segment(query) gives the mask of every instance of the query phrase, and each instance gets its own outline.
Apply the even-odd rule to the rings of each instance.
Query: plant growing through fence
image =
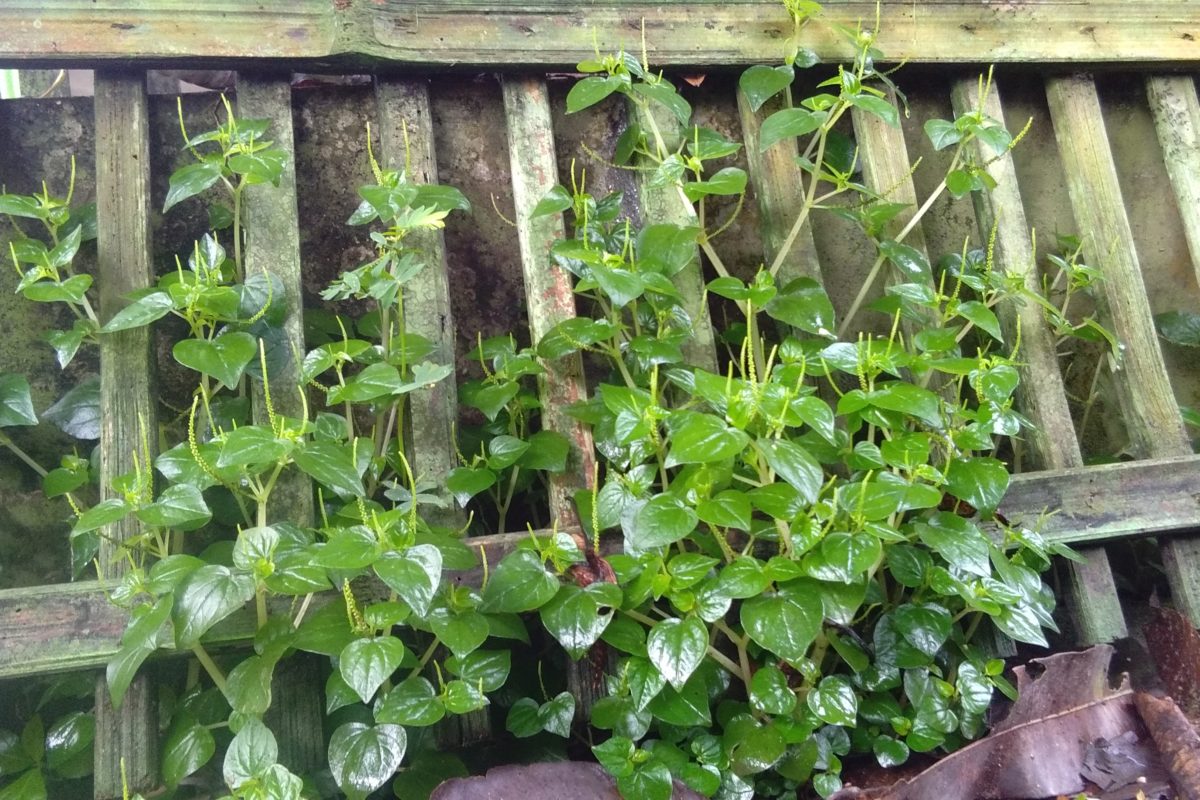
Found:
[[[134,514],[142,529],[120,552],[131,567],[111,588],[131,619],[107,678],[116,704],[145,660],[161,648],[191,649],[197,661],[169,710],[162,780],[173,792],[225,750],[218,772],[231,798],[280,800],[335,791],[278,763],[278,742],[265,722],[278,662],[299,649],[332,658],[324,705],[332,720],[327,776],[348,797],[364,797],[427,766],[430,725],[498,703],[514,737],[582,737],[628,798],[667,798],[674,777],[714,797],[783,796],[806,784],[825,796],[839,788],[842,758],[864,752],[891,766],[918,752],[953,748],[982,733],[994,689],[1011,692],[983,632],[1043,645],[1054,601],[1038,575],[1062,549],[992,518],[1010,478],[996,450],[1028,424],[1013,407],[1020,342],[1004,340],[993,308],[1030,297],[994,266],[988,249],[965,248],[934,266],[904,239],[942,191],[958,197],[990,188],[985,166],[970,155],[977,140],[998,158],[1015,143],[1003,126],[977,110],[924,126],[936,149],[952,148],[951,166],[935,191],[903,226],[892,224],[907,209],[859,182],[854,144],[836,129],[848,112],[900,121],[870,32],[850,31],[857,58],[798,102],[791,97],[795,70],[816,63],[793,39],[785,64],[748,69],[740,86],[755,109],[782,92],[788,102],[762,124],[761,148],[798,138],[806,190],[785,248],[748,280],[730,274],[715,243],[731,220],[716,220],[711,198],[744,197],[748,176],[728,161],[742,145],[692,122],[692,109],[671,82],[628,53],[586,61],[566,103],[576,113],[619,94],[638,110],[610,158],[648,173],[648,183],[672,193],[690,223],[622,219],[620,197],[593,198],[581,181],[553,190],[531,213],[569,215],[574,233],[552,248],[590,313],[562,322],[528,349],[505,336],[478,344],[484,377],[460,393],[489,423],[465,442],[447,487],[460,502],[490,495],[501,526],[518,491],[567,466],[569,443],[538,425],[529,381],[549,363],[583,350],[604,375],[571,413],[591,427],[603,468],[577,497],[583,532],[549,529],[484,569],[479,587],[460,585],[446,574],[478,565],[461,534],[426,521],[437,496],[413,469],[404,437],[407,397],[451,375],[451,365],[430,363],[431,344],[406,326],[406,286],[428,265],[413,236],[470,207],[455,188],[415,183],[407,171],[374,170],[349,224],[371,226],[375,257],[328,286],[324,299],[357,301],[371,313],[340,320],[340,334],[289,354],[281,326],[288,313],[277,278],[244,272],[241,243],[244,187],[278,180],[284,165],[264,122],[228,116],[215,130],[184,138],[194,161],[172,175],[166,208],[218,186],[231,204],[212,211],[213,228],[173,270],[102,326],[88,304],[89,276],[71,273],[71,258],[91,229],[51,196],[0,196],[0,212],[45,223],[49,243],[22,237],[11,252],[29,298],[68,303],[80,321],[51,339],[64,364],[85,341],[173,316],[187,329],[171,355],[197,376],[191,406],[165,429],[169,447],[115,482],[116,496],[80,511],[71,536],[90,557],[105,525]],[[836,213],[858,224],[878,249],[868,282],[841,323],[816,280],[783,276],[787,250],[804,224],[819,213]],[[575,699],[540,665],[536,688],[512,664],[531,660],[530,629],[552,636],[571,659],[611,647],[617,662],[587,730],[577,724]],[[718,372],[687,362],[694,324],[674,277],[696,265],[699,250],[717,275],[706,287],[741,318],[722,337],[731,349]],[[217,656],[205,647],[206,633],[250,605],[257,633],[249,656]],[[289,520],[269,503],[286,475],[311,478],[319,501],[316,525]],[[6,375],[0,383],[0,426],[37,422],[24,379]],[[91,479],[87,462],[78,458],[46,476],[47,491],[76,492]],[[869,308],[892,321],[886,336],[854,332],[859,313]],[[895,276],[881,299],[867,306],[872,284],[886,269]],[[285,417],[272,401],[299,395],[303,413]],[[787,3],[798,32],[816,4]],[[623,552],[601,558],[601,541],[619,531]],[[299,363],[300,385],[284,380],[290,358]]]

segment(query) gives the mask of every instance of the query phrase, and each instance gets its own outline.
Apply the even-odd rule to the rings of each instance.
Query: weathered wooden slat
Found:
[[[438,179],[428,81],[422,78],[405,80],[382,78],[376,80],[376,104],[383,161],[387,169],[406,171],[419,183],[436,184]],[[447,506],[425,512],[429,521],[458,528],[464,521],[446,487],[446,477],[456,465],[455,426],[457,407],[456,381],[451,377],[426,390],[409,394],[408,453],[418,480],[430,479]],[[405,329],[426,337],[434,346],[432,357],[436,363],[455,364],[454,327],[450,301],[445,242],[441,231],[424,231],[411,234],[410,242],[425,254],[427,265],[406,287],[404,299]],[[438,739],[448,747],[463,747],[485,740],[491,735],[489,710],[482,709],[468,714],[447,717],[438,724]]]
[[[744,94],[738,91],[738,104],[751,183],[760,211],[760,221],[766,265],[771,266],[782,249],[787,251],[777,273],[777,285],[783,285],[797,277],[806,277],[821,281],[822,275],[811,227],[807,219],[793,235],[792,229],[805,200],[805,188],[810,177],[798,166],[799,149],[795,139],[786,139],[760,153],[759,136],[762,121],[785,106],[782,98],[773,98],[755,112]]]
[[[1164,458],[1192,453],[1158,342],[1131,229],[1118,180],[1095,85],[1089,76],[1073,76],[1048,79],[1046,89],[1050,112],[1066,175],[1073,211],[1084,246],[1084,257],[1103,272],[1101,304],[1109,325],[1121,342],[1120,367],[1114,383],[1133,452],[1140,457]],[[1196,623],[1200,623],[1200,538],[1189,538],[1163,542],[1163,556],[1175,604]]]
[[[428,82],[423,79],[401,80],[384,78],[376,81],[376,102],[383,162],[389,170],[409,170],[411,178],[421,183],[436,184],[438,180]],[[433,481],[446,504],[446,512],[435,512],[430,520],[442,524],[461,524],[460,515],[453,511],[453,499],[445,488],[445,478],[456,465],[455,424],[458,410],[456,384],[453,376],[428,389],[408,395],[411,412],[411,455],[418,478]],[[425,254],[427,265],[405,288],[405,328],[429,339],[434,348],[430,358],[436,363],[453,365],[455,361],[455,330],[451,308],[444,236],[440,230],[411,234],[412,242]]]
[[[535,344],[557,323],[575,316],[575,305],[571,276],[551,260],[550,249],[553,243],[564,235],[564,222],[560,214],[531,218],[534,207],[558,182],[549,95],[544,79],[539,77],[506,77],[502,83],[515,211],[531,336]],[[563,434],[572,444],[567,472],[550,477],[549,503],[551,516],[561,528],[579,526],[572,493],[591,484],[595,461],[590,429],[566,414],[566,405],[586,398],[587,389],[578,353],[546,364],[546,374],[539,377],[542,427]],[[606,693],[603,665],[587,658],[568,665],[568,687],[580,704],[579,719],[589,719],[592,705]],[[607,653],[602,644],[593,652]]]
[[[1197,277],[1200,281],[1200,103],[1192,75],[1149,76],[1146,81],[1147,94],[1166,168],[1176,197],[1186,240]]]
[[[756,63],[778,52],[791,33],[791,23],[777,0],[685,0],[681,1],[613,0],[587,3],[585,11],[544,0],[294,0],[207,0],[203,4],[178,0],[10,0],[0,7],[0,63],[54,65],[144,56],[161,62],[192,63],[214,58],[306,59],[347,65],[385,59],[401,64],[570,65],[591,56],[597,43],[602,51],[639,48],[643,23],[651,59],[656,64],[729,65]],[[884,0],[879,47],[891,60],[915,62],[978,62],[983,54],[991,62],[1182,62],[1200,58],[1200,19],[1188,0],[1045,0],[1035,3],[920,2]],[[846,60],[853,48],[830,24],[806,28],[803,43],[825,60]],[[824,19],[851,28],[874,24],[876,5],[865,0],[828,3]]]
[[[124,307],[128,293],[152,285],[154,275],[150,252],[150,183],[148,145],[148,106],[142,73],[98,71],[95,91],[99,314],[104,323]],[[158,440],[150,329],[141,328],[102,335],[100,350],[101,394],[101,495],[112,496],[112,480],[137,468],[149,472]],[[105,679],[98,679],[96,694],[95,798],[121,797],[121,760],[125,762],[130,788],[143,791],[158,783],[158,744],[155,700],[150,683],[143,674],[130,685],[120,710],[112,708]],[[131,517],[104,529],[99,556],[100,569],[111,579],[129,569],[121,543],[139,533],[137,521]]]
[[[1200,455],[1020,474],[1016,476],[1000,509],[1012,522],[1035,527],[1047,540],[1072,544],[1187,533],[1200,527]],[[107,601],[103,586],[95,581],[0,591],[0,679],[101,667],[116,653],[126,614]],[[248,609],[213,628],[204,641],[211,650],[246,642],[253,634],[254,614]],[[494,565],[530,536],[527,532],[470,538],[470,547],[486,553],[487,563]],[[481,568],[450,576],[460,584],[479,585]],[[387,587],[356,586],[360,598],[387,596]],[[310,612],[322,603],[340,600],[340,593],[330,592],[314,597]],[[606,538],[603,549],[620,541]],[[549,529],[534,534],[549,535]]]
[[[239,116],[271,120],[269,135],[274,147],[287,154],[279,185],[261,184],[247,188],[244,203],[246,230],[245,275],[267,273],[279,278],[285,294],[277,300],[287,306],[284,327],[287,362],[271,372],[271,403],[276,413],[298,418],[303,414],[303,399],[291,388],[299,384],[299,363],[304,352],[303,305],[290,74],[242,74],[237,77],[237,100]],[[318,664],[294,658],[273,677],[271,706],[266,717],[280,745],[280,762],[299,775],[320,766],[325,757],[322,693],[324,683]],[[278,480],[269,501],[268,520],[311,525],[314,518],[313,488],[309,478],[295,469]],[[256,424],[267,424],[270,418],[262,385],[252,381],[253,416]]]
[[[1059,368],[1054,339],[1039,307],[1031,302],[1001,303],[999,316],[1007,342],[1022,342],[1017,366],[1021,378],[1017,398],[1018,406],[1035,426],[1023,436],[1023,449],[1028,451],[1025,469],[1062,469],[1082,466],[1083,462]],[[1036,260],[1011,154],[998,156],[978,141],[973,152],[997,184],[993,191],[972,193],[981,238],[986,241],[995,229],[994,256],[997,268],[1019,280],[1029,292],[1039,292]],[[1084,645],[1110,641],[1128,635],[1107,555],[1102,547],[1084,547],[1079,550],[1086,563],[1068,561],[1072,616],[1078,636]],[[955,82],[952,88],[952,105],[956,116],[981,108],[989,116],[1003,122],[1004,114],[997,86],[981,101],[978,80],[964,79]]]
[[[671,279],[682,298],[682,304],[692,321],[692,334],[681,348],[688,363],[712,371],[717,369],[715,338],[706,297],[704,268],[700,255],[700,247],[695,247],[696,259]],[[653,172],[648,169],[638,172],[638,198],[644,224],[668,223],[683,227],[702,225],[694,208],[676,185],[655,186],[652,180]],[[653,106],[648,110],[630,103],[630,112],[647,133],[653,147],[661,139],[662,157],[677,150],[682,143],[682,134],[677,118],[660,106]],[[643,165],[649,167],[653,164],[647,158]],[[715,226],[705,220],[705,226],[710,229]]]

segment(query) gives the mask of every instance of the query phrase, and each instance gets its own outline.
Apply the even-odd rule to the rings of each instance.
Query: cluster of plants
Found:
[[[900,124],[892,85],[868,30],[846,31],[857,56],[805,97],[792,97],[797,72],[817,63],[798,43],[816,3],[788,0],[796,31],[783,64],[747,69],[739,85],[755,109],[781,94],[786,102],[762,124],[761,147],[797,139],[806,191],[789,239],[819,213],[851,219],[876,247],[877,257],[859,299],[841,321],[817,280],[785,276],[786,248],[750,277],[727,270],[716,245],[747,189],[747,174],[733,163],[743,145],[692,121],[692,107],[669,80],[626,52],[585,62],[566,103],[576,113],[619,94],[636,110],[610,158],[675,196],[691,223],[625,219],[621,196],[592,197],[581,180],[548,193],[531,215],[566,214],[572,234],[553,245],[553,260],[573,275],[581,313],[524,347],[516,334],[478,342],[481,377],[460,387],[459,399],[485,422],[462,431],[459,464],[440,484],[415,470],[405,434],[410,397],[454,373],[406,323],[406,288],[430,264],[420,236],[470,208],[462,193],[371,164],[374,176],[348,222],[369,227],[375,256],[332,282],[323,296],[364,310],[292,353],[282,326],[291,310],[277,277],[246,272],[242,249],[243,190],[279,180],[286,156],[271,145],[267,122],[227,115],[215,130],[183,137],[192,162],[172,174],[164,211],[194,196],[214,197],[211,233],[110,320],[99,320],[89,300],[92,279],[71,265],[95,224],[65,197],[0,195],[0,214],[44,225],[44,236],[17,235],[10,251],[27,299],[66,304],[77,321],[49,336],[62,364],[111,333],[174,318],[172,357],[196,378],[188,405],[145,436],[135,466],[94,501],[98,454],[70,455],[43,476],[47,496],[67,495],[77,513],[71,536],[77,566],[94,561],[108,525],[133,517],[139,534],[118,544],[118,563],[95,564],[130,621],[106,676],[114,705],[150,656],[166,648],[193,652],[192,667],[162,699],[164,796],[185,797],[208,781],[239,800],[285,800],[336,795],[411,797],[437,771],[463,766],[435,753],[435,726],[448,716],[485,712],[540,753],[595,755],[628,798],[669,798],[673,779],[724,800],[837,791],[844,758],[871,753],[884,767],[903,763],[913,752],[949,751],[982,734],[995,690],[1012,693],[990,643],[998,637],[1044,645],[1055,601],[1039,575],[1064,549],[992,518],[1010,480],[1000,451],[1030,425],[1013,406],[1020,342],[1005,339],[995,309],[1004,302],[1041,302],[1065,320],[1066,312],[994,268],[990,248],[965,248],[934,263],[903,240],[932,202],[899,226],[908,208],[862,184],[854,142],[838,129],[851,110]],[[541,427],[535,381],[582,354],[593,378],[587,399],[566,410],[590,429],[600,466],[575,495],[580,527],[550,519],[495,563],[482,563],[444,507],[446,493],[502,529],[516,499],[575,464],[567,438]],[[266,722],[278,664],[299,650],[327,657],[328,767],[300,776],[279,762],[278,741]],[[1000,122],[974,110],[924,125],[933,146],[953,153],[936,195],[990,190],[985,158],[1000,158],[1015,142]],[[38,748],[41,726],[0,735],[1,799],[45,797],[46,768],[73,779],[76,752]],[[702,256],[715,275],[706,290],[738,320],[721,331],[719,368],[687,363],[694,323],[674,279]],[[565,686],[566,663],[582,659],[611,666],[589,718]],[[0,427],[38,423],[27,381],[18,375],[0,377]],[[236,613],[254,616],[253,649],[210,654],[205,634]],[[69,427],[97,403],[94,383],[41,415],[88,440],[99,434]],[[312,481],[316,518],[292,519],[277,494],[298,479]],[[886,315],[889,334],[856,332],[860,312]],[[891,275],[880,299],[866,302],[882,273]],[[475,586],[450,577],[481,566]]]

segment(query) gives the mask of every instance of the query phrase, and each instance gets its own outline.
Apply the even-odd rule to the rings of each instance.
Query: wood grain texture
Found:
[[[247,188],[244,203],[246,231],[245,276],[269,272],[280,280],[285,294],[277,300],[287,306],[283,324],[287,361],[269,375],[274,412],[299,419],[304,412],[300,394],[291,388],[299,384],[299,365],[305,351],[303,328],[303,283],[301,270],[290,74],[239,73],[237,80],[237,110],[240,117],[271,120],[268,136],[274,147],[287,154],[279,185],[260,184]],[[319,663],[304,655],[281,666],[272,681],[272,703],[265,718],[275,733],[280,747],[280,761],[299,775],[318,768],[325,759],[325,741],[321,726],[324,710],[321,700],[324,684]],[[268,502],[268,520],[311,525],[314,519],[313,487],[307,476],[294,468],[279,478]],[[268,424],[269,415],[261,382],[251,381],[254,423]]]
[[[1133,454],[1146,459],[1188,455],[1192,450],[1165,367],[1141,273],[1141,269],[1094,82],[1086,75],[1048,79],[1046,89],[1050,112],[1067,180],[1071,204],[1087,261],[1102,272],[1100,305],[1106,322],[1121,342],[1120,367],[1113,379]],[[1163,543],[1163,557],[1175,604],[1196,623],[1200,623],[1200,539],[1180,539]]]
[[[783,96],[770,99],[756,112],[743,92],[738,91],[737,98],[751,185],[760,211],[761,229],[766,265],[770,266],[782,250],[787,250],[776,277],[777,285],[781,286],[798,277],[806,277],[821,281],[822,275],[810,222],[806,220],[795,234],[789,247],[787,243],[793,226],[804,204],[809,177],[797,164],[799,151],[796,138],[788,138],[760,152],[760,131],[763,120],[785,107]]]
[[[717,371],[715,337],[706,297],[706,282],[700,249],[697,245],[694,261],[671,278],[682,299],[682,304],[692,322],[692,332],[681,348],[687,363],[713,372]],[[643,225],[667,223],[683,227],[701,226],[695,208],[675,185],[654,186],[652,180],[653,161],[643,158],[642,166],[647,168],[638,172],[638,196]],[[655,139],[649,132],[657,129],[662,139],[661,151],[664,155],[675,151],[682,143],[682,130],[677,119],[662,106],[653,103],[648,110],[630,102],[630,116],[645,130],[653,148]]]
[[[1094,544],[1128,538],[1177,535],[1200,528],[1200,455],[1030,473],[1015,476],[1000,510],[1014,523],[1034,527],[1050,541]],[[108,602],[102,585],[96,582],[80,583],[0,591],[0,679],[104,666],[117,649],[126,614]],[[248,642],[253,632],[253,613],[247,609],[215,626],[205,638],[206,646],[213,650]],[[523,532],[470,538],[471,549],[486,553],[487,563],[494,565],[530,536]],[[365,602],[386,597],[389,590],[379,582],[355,585],[356,594]],[[481,567],[447,576],[461,585],[480,585]],[[340,600],[340,593],[329,592],[314,597],[310,612],[326,602]],[[613,552],[619,545],[620,537],[605,537],[601,552]],[[281,598],[280,614],[289,606],[290,598]],[[549,535],[545,529],[534,534]]]
[[[1155,75],[1146,78],[1147,95],[1166,169],[1176,198],[1191,259],[1198,281],[1200,281],[1200,102],[1193,77],[1189,75]]]
[[[1017,367],[1021,377],[1016,402],[1035,427],[1023,434],[1024,468],[1035,470],[1081,467],[1083,460],[1062,381],[1054,339],[1040,307],[1029,301],[1002,303],[998,309],[1002,328],[1007,342],[1021,341]],[[975,156],[996,182],[994,190],[972,193],[981,239],[986,242],[995,231],[994,256],[996,267],[1020,282],[1028,292],[1040,292],[1036,262],[1012,157],[1007,152],[999,157],[978,140],[973,146]],[[1100,547],[1081,547],[1078,552],[1087,562],[1066,561],[1069,577],[1070,607],[1077,636],[1084,645],[1106,642],[1128,635],[1106,550]],[[998,86],[981,99],[979,81],[966,79],[954,82],[951,95],[955,116],[981,109],[988,117],[1004,122],[1004,114]]]
[[[270,376],[273,385],[271,401],[276,413],[296,418],[303,415],[303,402],[295,387],[300,381],[300,362],[305,352],[303,325],[303,282],[299,246],[299,221],[296,191],[295,152],[291,98],[290,73],[272,75],[240,73],[237,80],[237,112],[243,118],[269,119],[271,123],[267,135],[273,147],[284,152],[286,157],[279,185],[259,184],[245,189],[244,210],[246,239],[245,276],[268,273],[279,279],[286,293],[277,301],[287,306],[284,322],[286,364]],[[270,521],[284,519],[303,525],[310,524],[315,515],[311,481],[296,469],[280,478],[272,493],[268,511]],[[261,382],[251,380],[255,424],[268,424],[268,415]]]
[[[585,8],[542,0],[348,0],[207,0],[203,4],[179,0],[10,0],[0,7],[0,63],[54,66],[138,57],[189,65],[216,58],[306,59],[324,64],[471,65],[485,66],[570,65],[591,56],[596,45],[603,51],[639,50],[643,23],[651,61],[659,65],[746,65],[781,54],[792,25],[777,0],[612,0],[586,3]],[[1185,62],[1200,59],[1200,18],[1191,0],[1041,0],[1035,3],[988,0],[981,2],[884,0],[878,45],[890,60],[927,63],[1018,62]],[[802,42],[826,62],[851,58],[853,48],[832,26],[873,25],[877,6],[865,0],[829,3],[822,18],[831,24],[809,25]]]
[[[421,79],[405,80],[382,78],[376,81],[376,109],[379,120],[382,161],[386,169],[408,171],[411,179],[419,183],[436,184],[438,179],[428,81]],[[432,387],[408,394],[411,424],[410,455],[418,480],[426,479],[435,482],[434,490],[446,504],[446,510],[427,510],[431,522],[459,527],[462,515],[454,511],[454,501],[445,486],[446,475],[457,465],[455,430],[458,408],[456,378],[452,375]],[[438,364],[455,364],[455,330],[451,307],[444,237],[441,231],[424,231],[411,234],[411,241],[423,254],[426,266],[405,288],[404,310],[407,329],[428,339],[434,347],[429,359]]]
[[[148,109],[143,74],[136,72],[99,71],[96,75],[95,93],[99,316],[105,323],[126,305],[127,294],[152,284],[154,276],[150,254],[150,168],[148,154]],[[143,327],[102,335],[100,347],[101,399],[101,460],[100,481],[102,498],[115,496],[110,487],[114,479],[135,469],[150,469],[146,459],[154,457],[158,438],[150,328]],[[98,678],[96,691],[95,798],[119,798],[122,791],[120,765],[124,759],[131,790],[140,791],[158,784],[158,748],[156,703],[149,680],[142,674],[132,681],[121,709],[113,709],[104,677]],[[102,530],[99,564],[103,574],[113,579],[129,569],[122,542],[140,533],[138,520],[131,516]]]
[[[548,92],[545,81],[540,77],[505,77],[502,84],[516,220],[519,238],[527,308],[532,341],[536,343],[556,324],[576,315],[571,276],[551,260],[550,248],[565,232],[561,213],[532,218],[531,213],[538,201],[559,183]],[[596,458],[590,429],[565,413],[566,406],[588,396],[581,358],[578,353],[543,364],[547,372],[539,377],[542,428],[563,434],[572,445],[566,472],[550,476],[549,499],[551,517],[559,527],[578,528],[579,522],[573,498],[574,491],[591,485]],[[588,720],[593,704],[606,694],[603,664],[588,658],[568,664],[567,683],[580,704],[576,719]],[[607,645],[598,643],[592,651],[607,659]]]
[[[549,98],[544,79],[535,77],[505,78],[502,85],[515,208],[531,337],[535,345],[556,324],[576,315],[571,276],[551,260],[550,247],[565,234],[561,213],[531,218],[532,209],[558,182]],[[567,472],[550,478],[550,515],[562,525],[578,525],[572,492],[590,485],[595,457],[589,428],[565,414],[565,406],[587,397],[581,358],[576,354],[545,363],[546,373],[539,380],[543,428],[561,433],[572,443]]]

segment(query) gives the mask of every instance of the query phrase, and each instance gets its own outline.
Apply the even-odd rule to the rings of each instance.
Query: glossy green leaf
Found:
[[[32,403],[29,383],[23,375],[15,374],[0,375],[0,427],[36,425],[38,421]]]
[[[338,669],[346,683],[355,690],[364,703],[370,703],[380,685],[390,677],[407,655],[407,650],[399,639],[389,636],[356,639],[346,646],[339,655]]]
[[[1006,493],[1010,480],[1010,476],[1004,463],[994,458],[974,457],[953,460],[946,471],[946,487],[950,493],[971,505],[986,517],[993,514]]]
[[[326,441],[317,441],[308,443],[294,455],[295,463],[300,469],[323,485],[344,496],[361,497],[364,493],[359,469],[354,458],[354,452],[349,444]]]
[[[154,502],[137,510],[136,515],[140,521],[150,526],[187,531],[202,527],[211,519],[212,515],[199,489],[186,483],[169,486]]]
[[[107,333],[135,328],[144,326],[167,315],[172,309],[174,305],[170,295],[165,292],[153,292],[136,300],[113,316],[102,328],[102,332]]]
[[[782,439],[777,440],[759,440],[757,446],[763,452],[769,466],[790,485],[797,490],[806,503],[814,503],[824,482],[824,472],[818,461],[798,444]]]
[[[627,547],[633,552],[640,552],[669,545],[681,539],[695,529],[698,519],[696,513],[673,495],[657,495],[645,504],[636,514],[633,520],[631,529],[625,531]]]
[[[679,690],[704,659],[708,644],[708,633],[703,621],[690,617],[683,619],[665,619],[651,629],[647,638],[647,650],[649,659],[672,686]]]
[[[176,600],[172,614],[175,625],[177,647],[184,649],[192,646],[215,624],[241,608],[255,595],[255,583],[253,577],[225,566],[212,564],[199,568],[189,576],[183,585]]]
[[[407,748],[407,738],[403,727],[392,724],[382,724],[371,726],[357,722],[345,723],[334,731],[329,743],[328,754],[329,765],[338,786],[353,800],[361,800],[384,785],[395,773],[399,767]]]
[[[831,301],[820,283],[810,278],[798,278],[785,285],[765,307],[766,315],[806,332],[829,338],[833,336],[832,332],[836,327],[835,312]]]
[[[446,710],[441,698],[428,680],[419,675],[405,679],[388,691],[375,713],[376,722],[417,727],[425,727],[435,724],[445,716]]]
[[[787,661],[796,662],[801,660],[820,631],[822,616],[820,599],[809,596],[777,596],[762,595],[744,601],[740,613],[742,626],[753,641]]]
[[[248,719],[234,737],[226,752],[223,768],[223,777],[227,785],[235,789],[265,774],[270,767],[278,762],[278,747],[273,733],[261,722],[256,719]]]
[[[162,761],[162,777],[168,787],[174,788],[185,778],[195,772],[209,762],[215,753],[215,741],[211,732],[205,726],[195,722],[174,725],[169,733],[163,746]]]
[[[574,113],[599,103],[621,87],[622,83],[618,78],[609,76],[605,77],[594,76],[584,78],[576,82],[569,91],[566,100],[567,113]]]
[[[545,628],[559,642],[572,658],[579,659],[587,652],[604,631],[612,617],[612,613],[604,611],[595,594],[567,583],[561,587],[555,597],[540,609],[540,617]]]
[[[797,703],[796,693],[789,687],[786,675],[774,664],[767,664],[760,667],[755,671],[750,686],[750,703],[753,708],[762,713],[777,715],[791,714]]]
[[[560,585],[558,579],[547,571],[537,553],[525,549],[515,551],[504,558],[496,568],[483,590],[481,608],[485,611],[511,612],[516,613],[535,610],[546,604],[557,594]]]
[[[43,418],[53,423],[64,432],[78,439],[93,440],[100,438],[100,383],[97,377],[82,382],[70,390],[54,404],[42,414]]]
[[[465,656],[479,647],[487,638],[490,630],[488,620],[476,611],[466,611],[456,614],[444,609],[435,609],[429,616],[429,622],[434,632],[443,643],[457,656]]]
[[[163,208],[164,213],[180,202],[201,193],[215,184],[221,177],[221,164],[214,162],[207,161],[185,165],[170,175],[168,191]]]
[[[748,444],[750,438],[741,431],[731,427],[715,415],[686,411],[679,411],[672,414],[668,421],[670,433],[670,448],[666,461],[667,467],[688,463],[709,463],[737,457]]]
[[[823,721],[829,724],[853,727],[857,716],[858,697],[854,687],[845,677],[836,675],[823,678],[807,695],[808,708]]]
[[[764,120],[760,130],[760,150],[764,151],[783,139],[801,136],[817,130],[829,118],[825,112],[817,112],[799,108],[786,108],[772,114]]]
[[[374,564],[375,573],[390,588],[419,616],[424,616],[429,609],[442,577],[443,559],[441,552],[431,544],[420,544],[409,548],[401,553],[388,552]]]
[[[763,65],[754,65],[741,74],[739,81],[739,88],[749,102],[752,111],[758,111],[765,102],[792,84],[794,77],[794,69],[789,65],[774,67]]]
[[[175,360],[184,366],[215,378],[227,387],[232,388],[236,387],[247,366],[258,354],[258,346],[254,337],[244,332],[226,332],[212,340],[186,339],[176,343],[172,351]]]
[[[922,523],[917,523],[915,527],[922,542],[944,559],[945,563],[980,577],[990,577],[989,543],[985,534],[970,520],[949,512],[938,512]]]
[[[939,652],[950,635],[953,623],[950,613],[940,606],[933,604],[917,605],[904,603],[893,611],[893,624],[908,643],[931,658]]]

